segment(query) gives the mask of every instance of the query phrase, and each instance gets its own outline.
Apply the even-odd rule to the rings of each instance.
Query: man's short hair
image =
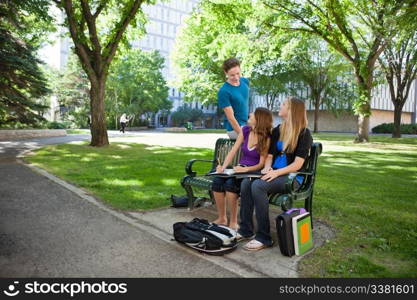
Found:
[[[230,58],[226,60],[225,60],[222,66],[224,72],[228,72],[231,69],[237,66],[240,66],[240,61],[238,59],[234,58]]]

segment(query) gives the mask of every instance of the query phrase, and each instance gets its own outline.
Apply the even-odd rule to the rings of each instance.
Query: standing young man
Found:
[[[247,123],[249,112],[249,80],[241,76],[240,62],[235,58],[229,58],[224,62],[222,67],[227,79],[218,92],[218,106],[224,110],[225,114],[224,126],[230,139],[236,139],[241,131],[241,127]]]

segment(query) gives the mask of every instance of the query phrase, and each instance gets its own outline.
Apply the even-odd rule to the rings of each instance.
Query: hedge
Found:
[[[372,132],[375,133],[393,133],[394,123],[384,123],[372,128]],[[400,126],[400,130],[401,134],[417,134],[417,124],[401,124]]]

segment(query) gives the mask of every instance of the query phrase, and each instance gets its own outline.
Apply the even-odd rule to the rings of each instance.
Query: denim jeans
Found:
[[[240,219],[240,227],[238,233],[244,237],[248,237],[254,235],[253,213],[255,212],[257,227],[255,239],[260,242],[266,245],[271,246],[273,242],[271,236],[270,231],[269,208],[269,201],[268,194],[273,193],[280,193],[284,192],[286,179],[287,180],[288,175],[280,176],[269,182],[259,179],[251,179],[247,178],[242,181],[241,186],[241,196]],[[294,184],[298,185],[298,182]]]

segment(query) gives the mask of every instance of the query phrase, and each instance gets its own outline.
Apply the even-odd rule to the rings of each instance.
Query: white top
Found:
[[[120,123],[125,123],[129,121],[129,120],[124,113],[120,118]]]

